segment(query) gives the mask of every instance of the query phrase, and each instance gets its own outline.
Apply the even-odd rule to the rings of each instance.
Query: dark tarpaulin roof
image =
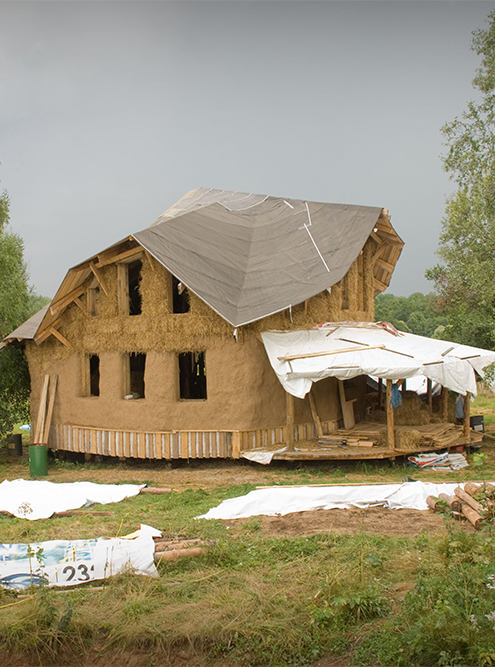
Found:
[[[383,209],[375,207],[309,202],[250,194],[201,188],[190,192],[146,229],[133,235],[138,242],[185,285],[234,326],[243,325],[302,302],[340,281],[345,275],[363,247]]]

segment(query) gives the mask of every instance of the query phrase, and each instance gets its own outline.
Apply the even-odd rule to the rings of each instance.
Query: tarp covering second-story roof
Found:
[[[404,243],[392,227],[387,210],[377,207],[322,203],[252,194],[199,188],[188,193],[147,228],[121,240],[68,270],[49,307],[36,318],[6,338],[6,342],[23,339],[34,339],[39,344],[51,334],[56,336],[63,311],[86,291],[90,280],[100,279],[99,270],[112,263],[124,261],[144,249],[181,282],[234,327],[249,323],[303,302],[338,283],[346,274],[370,236],[377,243],[373,261],[374,295],[387,288]]]
[[[383,210],[377,207],[322,203],[200,188],[190,192],[149,227],[133,236],[141,245],[185,285],[234,326],[246,324],[305,301],[340,281],[358,256]]]

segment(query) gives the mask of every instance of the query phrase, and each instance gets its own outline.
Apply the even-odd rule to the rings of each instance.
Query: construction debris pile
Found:
[[[478,530],[495,523],[495,485],[487,483],[479,485],[473,482],[469,482],[464,485],[464,488],[458,487],[454,490],[454,494],[450,496],[444,493],[440,493],[438,497],[429,495],[426,500],[428,506],[432,511],[441,512],[452,515],[454,519],[461,520],[466,519]]]
[[[449,423],[430,423],[421,425],[405,426],[396,426],[395,432],[396,451],[403,452],[418,451],[422,449],[429,450],[439,450],[468,444],[464,435],[462,426]],[[321,447],[363,447],[386,446],[387,429],[380,423],[362,422],[350,430],[340,429],[319,437],[317,444]],[[470,443],[477,443],[482,441],[483,433],[471,431],[470,436]]]
[[[431,452],[414,455],[408,457],[408,463],[420,468],[438,471],[439,470],[458,470],[469,465],[464,455],[460,453],[452,453],[445,451],[443,452]]]

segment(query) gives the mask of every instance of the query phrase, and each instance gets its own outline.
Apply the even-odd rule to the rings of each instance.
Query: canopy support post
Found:
[[[390,379],[386,379],[386,406],[387,428],[387,437],[388,447],[390,451],[395,451],[395,445],[394,422],[394,410],[391,403],[392,393],[392,387],[393,381]]]
[[[294,451],[294,415],[295,413],[294,396],[288,392],[286,392],[286,441],[287,451]]]
[[[383,391],[383,379],[379,377],[378,384],[378,409],[381,409],[383,404],[383,395],[382,397]]]
[[[427,378],[427,400],[429,409],[432,410],[432,380],[429,378]]]
[[[442,388],[442,418],[444,422],[448,422],[448,411],[449,399],[448,390],[444,385]]]
[[[317,438],[321,438],[323,435],[323,431],[321,423],[316,407],[313,395],[311,389],[308,393],[308,397],[309,401],[316,432]]]
[[[463,434],[466,438],[470,438],[470,403],[471,393],[467,391],[464,400],[463,424]]]

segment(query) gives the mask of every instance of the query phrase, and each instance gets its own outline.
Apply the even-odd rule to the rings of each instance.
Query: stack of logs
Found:
[[[473,482],[467,482],[463,488],[457,487],[451,497],[443,493],[437,498],[433,496],[428,496],[426,500],[429,508],[436,512],[451,512],[454,519],[466,519],[478,530],[489,523],[493,523],[495,518],[495,486],[488,483],[484,483],[480,485]]]
[[[154,557],[155,561],[173,561],[187,557],[198,557],[204,554],[208,547],[217,545],[217,540],[210,539],[208,540],[202,540],[198,538],[168,538],[161,537],[154,538],[155,546]]]

